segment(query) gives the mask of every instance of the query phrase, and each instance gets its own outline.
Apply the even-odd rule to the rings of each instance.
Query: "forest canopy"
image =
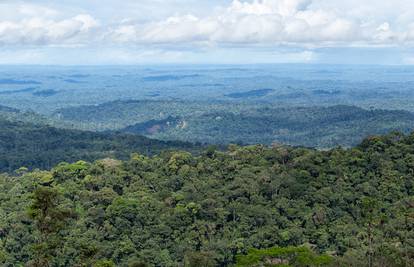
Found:
[[[367,138],[357,147],[350,149],[337,148],[325,151],[276,145],[269,147],[259,145],[243,147],[231,145],[226,152],[209,148],[198,155],[183,151],[173,151],[152,156],[133,153],[128,160],[122,161],[108,158],[92,162],[59,163],[49,171],[20,169],[13,174],[0,176],[0,261],[3,266],[18,266],[26,264],[32,266],[80,266],[357,266],[413,266],[414,258],[414,135],[392,134]]]

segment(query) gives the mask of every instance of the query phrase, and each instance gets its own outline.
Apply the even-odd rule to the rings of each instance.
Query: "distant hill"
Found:
[[[5,106],[0,105],[0,112],[13,113],[17,113],[20,111],[17,109]]]
[[[399,131],[407,133],[414,129],[414,114],[404,111],[374,110],[367,110],[352,106],[335,106],[331,107],[289,108],[264,108],[244,113],[220,112],[212,112],[199,115],[184,117],[177,123],[177,119],[167,121],[171,125],[177,125],[173,127],[163,127],[165,121],[142,123],[125,128],[123,132],[136,133],[163,139],[184,140],[196,142],[217,143],[224,144],[228,143],[251,144],[270,144],[274,142],[286,144],[311,147],[326,148],[338,146],[344,146],[348,147],[356,145],[366,137],[372,135],[384,134],[393,131]],[[156,127],[159,131],[150,131]]]
[[[94,160],[109,157],[125,159],[129,158],[130,154],[135,152],[147,155],[152,155],[165,150],[186,150],[193,151],[197,148],[191,144],[182,142],[168,142],[155,140],[140,136],[128,134],[106,133],[97,133],[85,131],[75,130],[60,129],[44,125],[17,121],[13,122],[0,117],[0,172],[6,172],[13,171],[21,167],[48,169],[62,161],[73,162],[81,159],[86,160]]]
[[[245,92],[239,92],[235,93],[227,94],[225,96],[230,98],[241,99],[255,97],[261,97],[265,96],[274,91],[273,89],[260,89],[256,90],[253,90]]]
[[[275,142],[293,145],[322,148],[331,148],[339,145],[348,147],[356,145],[367,136],[372,135],[384,134],[394,130],[406,133],[414,131],[414,114],[407,111],[374,109],[370,110],[354,106],[343,105],[310,107],[279,107],[261,102],[255,105],[243,103],[215,102],[152,101],[139,100],[141,101],[116,101],[94,106],[84,106],[57,111],[59,115],[64,121],[72,123],[77,127],[93,130],[120,130],[124,132],[140,134],[161,140],[176,140],[217,144],[237,143],[248,144],[270,144]]]
[[[150,120],[143,123],[134,124],[134,125],[127,127],[122,131],[124,132],[131,133],[135,133],[145,135],[153,135],[162,132],[166,132],[174,128],[179,127],[183,127],[182,122],[177,118],[170,116],[165,119],[159,120]]]
[[[6,121],[19,122],[40,125],[50,125],[59,128],[73,128],[71,123],[66,123],[53,118],[47,117],[45,116],[30,110],[24,111],[14,108],[0,105],[0,121]]]

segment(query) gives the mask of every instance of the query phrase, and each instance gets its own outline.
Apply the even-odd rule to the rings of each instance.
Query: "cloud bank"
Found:
[[[92,42],[99,42],[107,44],[117,44],[121,43],[136,44],[193,44],[210,46],[223,44],[256,45],[295,44],[314,46],[349,45],[396,45],[409,43],[414,40],[414,19],[412,22],[400,18],[408,14],[389,16],[394,21],[387,21],[380,18],[372,18],[363,12],[351,14],[342,9],[339,0],[337,8],[322,5],[327,0],[258,0],[250,1],[234,0],[228,6],[219,8],[214,12],[205,16],[199,16],[188,14],[171,16],[159,21],[134,22],[138,19],[133,17],[110,23],[97,21],[92,14],[83,13],[71,17],[55,19],[62,11],[40,6],[20,4],[13,11],[19,14],[20,20],[0,20],[0,45],[54,45],[75,44],[86,45]],[[397,5],[398,0],[392,2]]]
[[[98,22],[91,16],[87,14],[82,14],[66,19],[57,21],[38,17],[34,17],[22,20],[18,22],[6,21],[0,22],[0,44],[5,45],[47,45],[80,44],[86,44],[94,39],[94,31],[92,31],[98,27]]]
[[[334,47],[412,47],[414,43],[414,0],[396,0],[385,2],[369,0],[244,0],[213,0],[205,2],[190,0],[173,0],[168,4],[163,0],[143,1],[124,0],[121,5],[116,0],[88,1],[72,1],[71,5],[44,0],[24,1],[7,1],[0,2],[0,46],[29,48],[42,47],[115,47],[119,50],[126,47],[137,47],[154,51],[168,50],[175,54],[181,54],[185,51],[204,50],[219,48],[268,48],[287,47],[302,48],[298,53],[299,57],[310,54],[315,49]],[[148,10],[163,10],[157,15],[149,15]],[[171,8],[171,15],[167,12]]]

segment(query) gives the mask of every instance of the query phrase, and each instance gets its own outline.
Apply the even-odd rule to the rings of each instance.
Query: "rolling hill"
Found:
[[[0,117],[0,171],[7,172],[13,171],[23,166],[31,169],[36,168],[47,169],[62,161],[73,162],[81,159],[86,160],[94,160],[109,157],[123,159],[129,158],[130,154],[135,152],[147,155],[152,155],[165,150],[195,150],[197,147],[189,143],[169,141],[160,141],[137,135],[117,133],[100,133],[76,130],[65,129],[61,129],[41,124],[36,124],[18,121],[11,121]]]

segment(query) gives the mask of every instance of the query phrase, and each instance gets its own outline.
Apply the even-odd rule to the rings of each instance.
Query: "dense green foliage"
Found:
[[[187,143],[179,142],[169,142],[159,141],[136,135],[127,134],[105,133],[98,133],[75,130],[70,130],[54,128],[46,125],[7,120],[0,117],[0,172],[11,172],[23,166],[31,169],[34,168],[49,169],[58,163],[62,161],[72,162],[81,159],[91,161],[110,156],[122,159],[127,159],[132,152],[139,152],[148,155],[159,153],[163,150],[172,149],[194,150],[195,146]]]
[[[260,249],[250,249],[247,255],[238,255],[236,258],[236,267],[245,267],[264,266],[262,265],[271,266],[330,266],[333,262],[333,257],[326,255],[317,255],[310,249],[306,247],[288,247],[282,248],[276,247],[274,248],[258,250]]]
[[[246,262],[267,266],[269,262],[295,266],[316,266],[324,264],[335,266],[414,266],[414,135],[405,136],[396,133],[386,136],[368,138],[357,148],[324,151],[280,146],[266,147],[258,145],[246,147],[230,146],[226,153],[209,149],[196,157],[187,152],[171,152],[152,157],[134,154],[126,161],[106,159],[90,163],[82,161],[73,164],[61,163],[51,170],[29,172],[21,168],[14,176],[0,175],[0,261],[3,266],[15,266],[42,261],[52,266],[227,266],[235,265],[246,266]],[[58,216],[65,224],[53,224],[45,229],[44,222]],[[49,213],[41,213],[42,207],[48,207]]]
[[[72,215],[72,210],[63,208],[59,206],[59,192],[53,188],[40,186],[33,193],[32,200],[32,204],[30,205],[28,213],[30,218],[34,221],[36,230],[38,231],[38,241],[33,247],[33,259],[28,264],[29,266],[40,267],[48,266],[52,258],[57,255],[55,253],[62,241],[59,235],[60,231],[65,228],[65,224]]]
[[[368,110],[352,106],[306,107],[280,107],[264,103],[200,102],[170,101],[116,101],[96,106],[84,106],[60,110],[56,115],[60,119],[73,123],[76,127],[93,130],[114,129],[124,128],[126,132],[141,134],[163,140],[176,140],[217,144],[239,143],[244,144],[270,144],[274,142],[311,147],[326,148],[331,148],[339,145],[348,147],[356,145],[362,141],[366,136],[384,134],[396,130],[406,133],[414,130],[414,114],[406,111],[381,110],[377,109]]]

